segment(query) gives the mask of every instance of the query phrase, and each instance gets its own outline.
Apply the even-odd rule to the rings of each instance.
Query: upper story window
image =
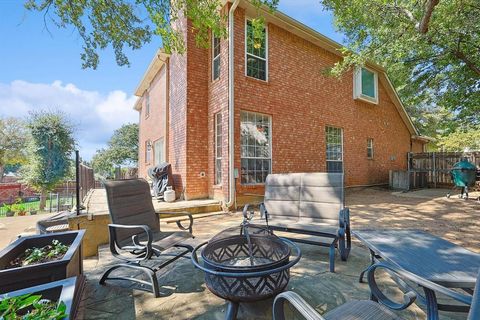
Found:
[[[212,79],[215,80],[219,78],[220,74],[220,37],[214,36],[213,35],[212,42]]]
[[[354,74],[354,98],[377,104],[378,102],[378,77],[377,72],[364,67],[356,68]]]
[[[148,90],[145,94],[145,101],[146,99],[145,106],[145,117],[148,117],[150,113],[150,98]]]
[[[246,75],[257,79],[267,81],[268,75],[268,65],[267,61],[268,47],[268,43],[267,39],[268,35],[266,29],[263,30],[263,37],[260,39],[255,39],[254,34],[254,29],[251,21],[247,19],[246,26],[246,48],[245,46],[246,54]]]
[[[241,116],[241,184],[257,184],[264,183],[268,174],[271,173],[271,117],[257,113],[242,111]]]
[[[374,149],[373,140],[372,138],[368,138],[367,141],[367,158],[369,159],[373,159],[374,155]]]

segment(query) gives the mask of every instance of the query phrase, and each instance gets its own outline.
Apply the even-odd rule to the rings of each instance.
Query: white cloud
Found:
[[[16,80],[8,84],[0,83],[0,116],[26,117],[31,110],[60,110],[67,114],[76,127],[76,135],[81,155],[84,159],[90,159],[97,149],[104,147],[114,130],[126,123],[138,122],[138,112],[132,109],[137,97],[129,96],[124,92],[119,90],[104,94],[94,91],[83,90],[72,84],[64,84],[60,81],[56,81],[50,84],[25,82],[27,81]]]

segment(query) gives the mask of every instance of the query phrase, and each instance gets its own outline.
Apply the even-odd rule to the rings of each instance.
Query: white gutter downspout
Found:
[[[241,0],[235,0],[232,5],[229,11],[229,40],[229,58],[228,62],[229,66],[228,91],[228,96],[229,118],[228,127],[229,139],[228,137],[229,147],[228,151],[229,153],[228,161],[229,171],[229,197],[227,203],[225,204],[227,208],[231,207],[234,203],[235,199],[235,194],[234,161],[234,39],[233,35],[234,31],[234,12],[240,1]]]

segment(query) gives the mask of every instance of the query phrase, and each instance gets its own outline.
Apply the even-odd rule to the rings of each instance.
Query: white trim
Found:
[[[214,70],[215,60],[220,60],[221,54],[221,40],[218,36],[219,42],[220,40],[219,46],[220,50],[217,56],[215,56],[215,38],[217,38],[212,31],[212,58],[211,62],[212,74],[212,81],[214,81],[220,78],[221,66],[219,62],[219,71],[218,78],[215,78],[215,74]]]
[[[371,103],[378,104],[379,97],[378,96],[378,75],[377,71],[367,67],[363,66],[364,67],[357,67],[354,69],[353,76],[354,86],[353,84],[354,90],[354,99],[362,100]],[[375,97],[373,98],[367,95],[363,94],[362,89],[363,84],[362,81],[362,68],[374,74],[374,87]]]
[[[228,153],[228,168],[229,172],[228,179],[228,199],[224,206],[228,208],[235,204],[235,187],[236,179],[235,181],[234,154],[234,127],[235,123],[234,104],[235,101],[234,96],[234,12],[241,0],[235,0],[229,10],[228,17],[228,94],[228,146],[229,144]]]
[[[268,58],[269,54],[268,37],[268,24],[265,24],[264,29],[265,27],[265,58],[260,57],[254,54],[250,53],[247,52],[248,44],[247,46],[247,41],[248,33],[247,35],[248,25],[248,21],[251,21],[252,19],[246,16],[245,18],[244,35],[244,49],[245,71],[245,75],[246,77],[261,81],[268,82],[269,76],[269,63]],[[250,55],[255,58],[265,61],[266,66],[265,67],[265,80],[256,78],[251,76],[248,76],[247,63],[247,56]]]
[[[218,148],[218,144],[217,140],[218,136],[218,121],[217,117],[220,116],[220,123],[222,127],[221,130],[221,139],[220,143],[222,144],[223,140],[223,118],[222,111],[220,111],[214,114],[214,185],[217,186],[221,186],[223,181],[223,145],[221,145],[222,150],[220,156],[219,156],[217,152]],[[222,163],[220,167],[221,173],[220,181],[221,182],[217,183],[217,175],[216,177],[217,169],[217,160],[220,159]]]

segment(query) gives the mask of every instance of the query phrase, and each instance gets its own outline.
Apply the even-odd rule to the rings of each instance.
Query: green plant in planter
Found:
[[[27,249],[25,252],[25,257],[23,261],[23,265],[28,265],[34,263],[49,260],[56,257],[60,256],[64,254],[68,251],[68,247],[57,240],[52,240],[52,244],[41,248],[37,248]]]
[[[21,296],[6,298],[0,301],[0,320],[60,320],[66,317],[66,306],[64,302],[56,303],[45,299],[41,299],[41,295],[26,294]]]
[[[12,209],[17,215],[22,216],[26,215],[26,213],[27,209],[25,204],[21,203],[15,203],[12,205]]]

